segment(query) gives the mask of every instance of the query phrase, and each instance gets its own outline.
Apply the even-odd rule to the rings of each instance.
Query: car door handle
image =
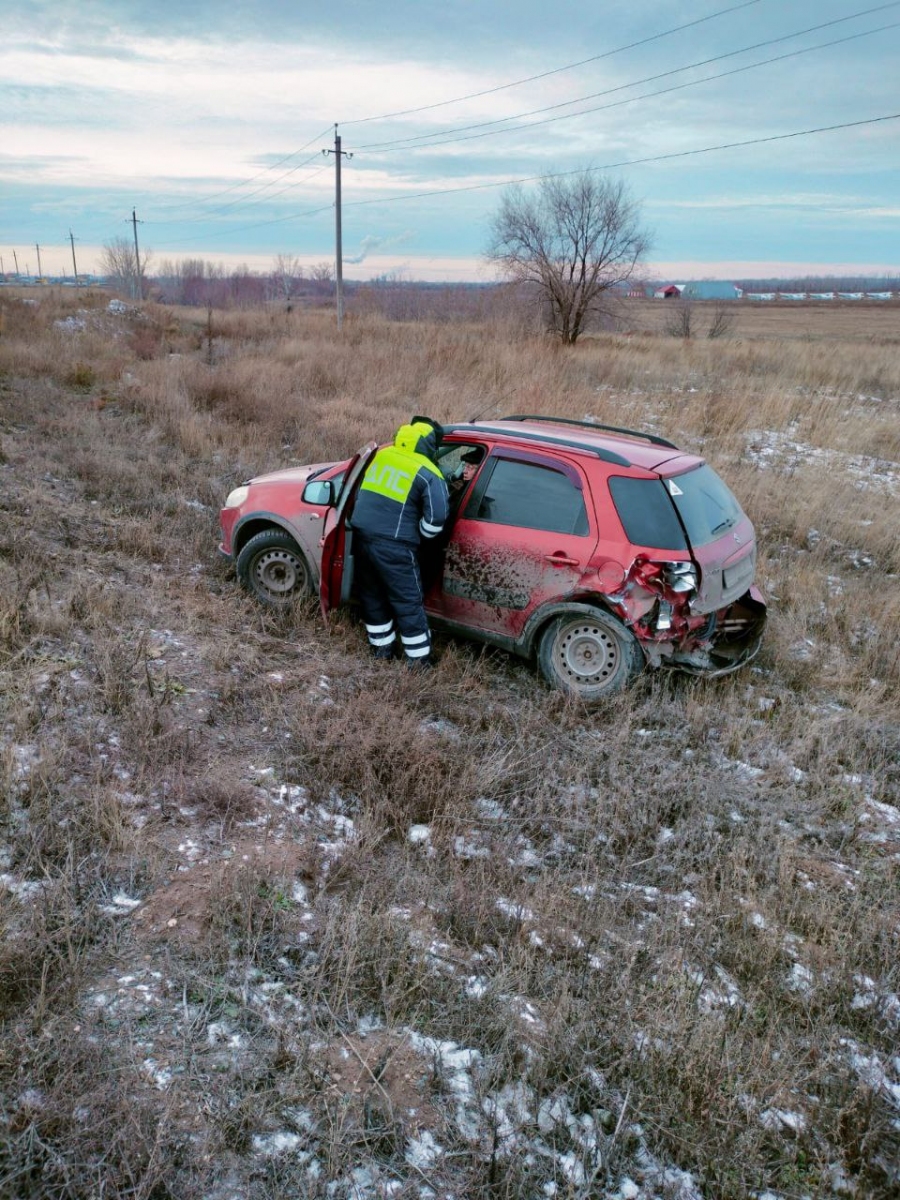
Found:
[[[561,551],[554,554],[548,554],[544,556],[546,560],[555,566],[580,566],[579,560],[565,556]]]

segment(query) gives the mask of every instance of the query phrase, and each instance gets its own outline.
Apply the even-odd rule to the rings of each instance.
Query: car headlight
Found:
[[[241,485],[229,493],[225,501],[224,508],[235,508],[241,506],[247,498],[249,489],[247,485]]]

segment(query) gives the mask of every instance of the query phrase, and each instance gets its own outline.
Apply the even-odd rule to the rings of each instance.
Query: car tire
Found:
[[[538,665],[543,676],[551,685],[585,702],[599,701],[620,691],[640,673],[644,664],[643,654],[635,636],[612,615],[598,609],[591,613],[580,612],[564,614],[551,622],[541,636],[538,652]]]
[[[236,561],[237,575],[242,586],[264,605],[284,610],[312,592],[312,576],[307,562],[294,539],[280,529],[267,529],[251,537],[241,550]]]

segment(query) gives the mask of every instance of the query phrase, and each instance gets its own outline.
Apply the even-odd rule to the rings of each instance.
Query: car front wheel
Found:
[[[307,564],[294,539],[280,529],[269,529],[254,535],[240,551],[236,564],[238,577],[241,583],[257,600],[271,607],[286,608],[310,593],[312,585],[311,575]]]
[[[622,690],[642,669],[644,660],[640,647],[633,634],[611,615],[598,610],[592,614],[578,613],[565,614],[551,622],[541,636],[538,653],[538,663],[542,674],[551,685],[587,702],[599,701]]]

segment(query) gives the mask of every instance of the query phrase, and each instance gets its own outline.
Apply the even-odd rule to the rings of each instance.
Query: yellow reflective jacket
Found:
[[[442,531],[449,512],[448,490],[443,476],[432,460],[436,445],[434,430],[424,422],[400,426],[392,446],[383,447],[376,453],[366,472],[357,497],[351,521],[353,529],[364,536],[387,538],[418,546],[420,538],[433,538]]]

